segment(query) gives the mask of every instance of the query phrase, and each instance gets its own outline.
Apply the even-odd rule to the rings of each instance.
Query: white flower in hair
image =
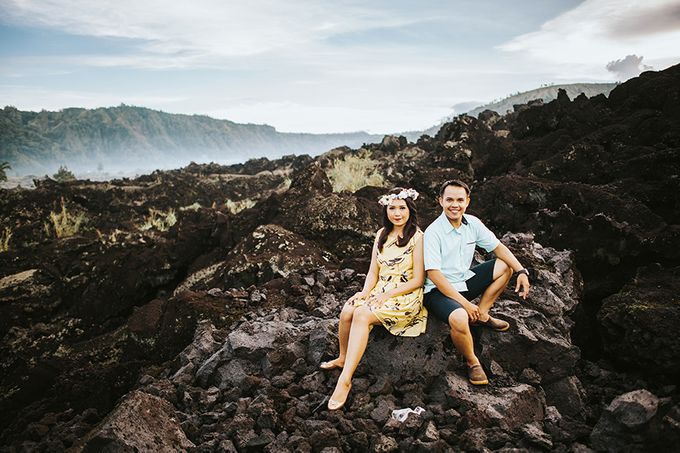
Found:
[[[404,189],[397,194],[388,194],[384,195],[379,198],[378,203],[383,206],[387,206],[392,200],[397,199],[402,199],[411,198],[412,200],[416,200],[420,194],[414,189],[410,188],[408,189]]]

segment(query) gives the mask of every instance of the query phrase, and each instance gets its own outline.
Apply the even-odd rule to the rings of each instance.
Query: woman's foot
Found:
[[[328,402],[328,410],[338,410],[342,408],[345,404],[347,400],[349,392],[351,388],[351,382],[347,384],[338,381],[335,389]]]
[[[338,358],[335,359],[330,361],[323,362],[320,364],[320,368],[324,370],[329,370],[337,368],[343,368],[344,366],[344,359]]]

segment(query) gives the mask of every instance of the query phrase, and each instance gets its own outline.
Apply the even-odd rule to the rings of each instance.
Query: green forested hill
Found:
[[[475,117],[480,113],[488,109],[504,115],[509,111],[513,111],[513,106],[519,104],[525,104],[532,100],[541,99],[546,103],[551,101],[557,98],[557,93],[559,89],[564,89],[569,97],[573,99],[582,93],[588,97],[592,97],[601,94],[607,95],[618,85],[615,83],[577,83],[575,84],[566,84],[546,86],[531,90],[510,95],[500,100],[479,106],[467,111],[457,111],[452,115],[442,120],[442,124],[449,121],[454,117],[464,113]],[[442,125],[440,124],[423,131],[418,131],[404,134],[411,140],[415,139],[423,133],[434,136]]]
[[[557,98],[557,93],[559,89],[564,89],[569,97],[572,99],[583,93],[588,97],[592,97],[601,94],[607,95],[618,85],[615,83],[578,83],[575,84],[551,85],[512,95],[501,100],[477,107],[467,112],[467,115],[476,116],[483,111],[488,109],[503,115],[509,111],[513,111],[513,106],[517,104],[525,104],[532,100],[541,99],[546,103],[551,101]]]
[[[200,115],[171,114],[145,108],[122,105],[117,107],[92,109],[70,108],[55,112],[47,111],[36,112],[22,111],[10,106],[0,110],[0,162],[7,161],[12,167],[12,172],[24,173],[46,173],[60,165],[66,165],[73,169],[92,170],[98,167],[108,170],[117,170],[125,168],[141,168],[146,169],[184,165],[190,161],[205,161],[234,162],[262,156],[277,157],[286,154],[317,154],[341,145],[356,147],[380,138],[363,132],[339,134],[280,133],[268,125],[241,124]]]

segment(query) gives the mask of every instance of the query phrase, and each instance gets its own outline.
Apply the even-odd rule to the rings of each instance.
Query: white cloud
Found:
[[[299,52],[305,47],[313,47],[328,36],[379,27],[398,27],[423,19],[394,14],[387,15],[382,11],[349,1],[342,2],[326,0],[303,0],[282,2],[274,0],[227,1],[213,0],[194,0],[190,2],[170,2],[162,0],[101,0],[97,1],[67,0],[0,0],[0,7],[5,15],[5,21],[25,25],[48,27],[79,35],[139,39],[139,52],[124,56],[119,60],[110,60],[110,64],[171,67],[206,64],[225,58],[247,56],[272,52]]]
[[[69,106],[91,107],[132,104],[173,112],[208,114],[238,122],[268,123],[283,131],[343,131],[367,129],[377,133],[426,128],[451,113],[452,105],[472,99],[489,100],[551,82],[601,81],[615,78],[604,66],[631,54],[644,56],[644,62],[659,69],[678,55],[678,36],[674,30],[673,2],[587,1],[547,22],[536,32],[521,35],[500,47],[504,52],[492,46],[508,36],[508,29],[524,31],[524,23],[503,23],[495,16],[555,17],[554,11],[565,9],[550,1],[516,5],[499,0],[489,3],[430,1],[409,5],[405,2],[344,0],[254,0],[242,3],[232,0],[193,0],[189,3],[154,0],[0,0],[0,23],[13,24],[31,34],[32,27],[83,36],[82,40],[70,36],[64,42],[76,44],[62,53],[49,46],[34,45],[0,58],[0,101],[26,109],[57,109]],[[453,38],[449,31],[472,21],[471,32]],[[635,14],[641,14],[654,25],[638,26]],[[94,40],[87,37],[119,38],[111,40]],[[9,89],[8,84],[24,86]]]
[[[520,53],[524,58],[565,70],[573,75],[580,73],[606,78],[611,76],[604,67],[608,62],[623,58],[628,54],[643,55],[646,61],[661,60],[667,61],[680,59],[680,21],[667,19],[663,20],[659,19],[661,11],[677,11],[680,0],[658,0],[642,2],[635,0],[588,0],[575,8],[543,24],[539,30],[521,35],[500,46],[502,50]],[[659,27],[651,27],[645,23],[640,23],[647,18],[654,18],[659,21]]]
[[[627,55],[625,58],[609,62],[606,66],[607,70],[617,75],[620,80],[626,80],[630,78],[638,76],[642,71],[654,69],[653,67],[642,64],[643,57],[641,57],[634,55]]]

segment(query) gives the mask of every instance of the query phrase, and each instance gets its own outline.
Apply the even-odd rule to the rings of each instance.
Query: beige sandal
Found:
[[[344,362],[341,366],[335,362],[339,359],[335,359],[330,361],[322,362],[319,367],[320,368],[324,370],[330,370],[338,368],[342,369],[344,366]]]

